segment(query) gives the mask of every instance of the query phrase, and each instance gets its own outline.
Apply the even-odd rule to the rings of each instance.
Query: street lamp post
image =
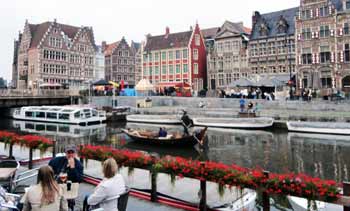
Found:
[[[292,100],[294,99],[292,87],[293,87],[292,80],[292,62],[291,58],[292,48],[292,44],[290,39],[288,39],[288,34],[286,34],[285,39],[285,44],[287,56],[289,67],[289,79],[288,83],[289,87],[289,99]]]

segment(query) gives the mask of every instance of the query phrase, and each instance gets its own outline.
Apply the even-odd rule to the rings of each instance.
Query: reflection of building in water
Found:
[[[85,126],[66,124],[49,123],[26,121],[13,121],[13,126],[23,132],[32,133],[43,135],[50,138],[56,142],[56,148],[58,152],[64,151],[64,147],[69,144],[79,145],[80,144],[92,144],[92,142],[101,141],[106,139],[106,124],[100,124]]]
[[[347,136],[328,135],[316,134],[288,133],[288,141],[290,145],[292,153],[292,164],[291,168],[298,172],[304,172],[311,175],[327,179],[334,179],[338,181],[347,181],[349,172],[347,166],[350,161],[348,154],[350,153],[350,148],[349,137]]]

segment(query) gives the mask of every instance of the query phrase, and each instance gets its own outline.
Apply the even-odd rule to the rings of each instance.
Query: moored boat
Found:
[[[319,201],[315,201],[310,208],[309,210],[308,207],[308,200],[306,199],[292,196],[288,196],[288,199],[294,211],[308,211],[306,210],[314,211],[339,211],[343,210],[343,207],[339,205],[327,203]]]
[[[106,111],[99,111],[91,107],[85,106],[79,107],[81,106],[29,106],[27,107],[21,107],[20,109],[16,109],[13,114],[14,119],[31,121],[50,122],[70,124],[88,125],[96,123],[101,123],[106,121]]]
[[[314,133],[333,134],[350,135],[350,123],[342,122],[312,122],[292,121],[288,121],[287,124],[288,130],[290,131],[308,133]]]
[[[235,211],[250,210],[254,210],[255,204],[256,203],[254,203],[257,197],[257,193],[256,192],[252,190],[247,190],[249,191],[244,190],[244,192],[241,197],[238,198],[230,203],[224,205],[219,207],[214,207],[213,210],[222,211]]]
[[[272,126],[274,122],[274,118],[263,117],[260,117],[256,118],[194,118],[193,121],[195,126],[217,127],[220,128],[228,128],[247,129],[260,129],[267,128]]]
[[[154,131],[139,130],[131,129],[126,129],[122,130],[122,131],[135,141],[136,141],[147,144],[166,145],[187,146],[193,146],[200,142],[204,139],[206,132],[207,128],[204,128],[198,133],[189,134],[187,135],[180,132],[170,133],[165,137],[160,137],[158,136],[158,132]]]
[[[175,115],[128,115],[126,118],[128,122],[149,123],[152,124],[182,124],[182,121]]]

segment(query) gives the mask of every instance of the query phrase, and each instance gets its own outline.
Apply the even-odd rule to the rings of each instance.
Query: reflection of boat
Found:
[[[304,211],[308,210],[308,200],[306,199],[292,196],[288,196],[288,199],[294,211]],[[342,211],[343,209],[343,207],[339,205],[333,204],[317,201],[315,201],[317,209],[314,209],[313,205],[309,210],[312,211]]]
[[[194,118],[193,121],[195,126],[205,126],[209,127],[228,128],[251,129],[267,128],[272,126],[274,121],[274,119],[273,118],[263,117],[260,117],[256,118]]]
[[[62,106],[30,106],[26,107],[23,107],[14,111],[13,116],[14,119],[32,121],[49,122],[86,125],[96,123],[101,123],[106,121],[106,115],[105,111],[99,111],[90,107],[84,106],[86,107]]]
[[[31,133],[35,133],[47,135],[62,136],[74,137],[75,138],[84,137],[92,135],[101,134],[106,133],[106,124],[99,124],[86,126],[74,125],[65,124],[49,123],[40,122],[26,121],[18,121],[14,120],[12,125],[16,128],[20,129],[21,131]]]
[[[287,124],[288,130],[291,131],[309,133],[316,133],[333,134],[337,134],[350,135],[350,123],[342,122],[314,122],[288,121]]]
[[[325,144],[334,145],[335,143],[338,144],[343,144],[341,143],[348,145],[350,144],[349,137],[350,136],[342,135],[322,134],[317,134],[303,133],[289,132],[288,135],[288,141],[295,140],[306,140],[309,142],[314,142],[318,144]]]
[[[257,195],[255,191],[249,190],[250,191],[245,191],[241,197],[230,203],[219,207],[215,207],[214,210],[221,211],[235,211],[250,210],[254,210],[255,205],[254,201],[255,202]]]
[[[128,122],[136,122],[143,123],[160,124],[180,124],[182,123],[180,119],[175,115],[129,115],[126,117]]]
[[[193,146],[203,139],[204,137],[206,132],[206,128],[201,130],[201,132],[197,135],[195,134],[185,135],[179,132],[171,133],[169,132],[167,136],[165,137],[159,137],[158,135],[158,131],[134,130],[136,129],[127,129],[121,130],[125,133],[131,138],[136,141],[137,141],[148,144],[167,145],[188,146]]]

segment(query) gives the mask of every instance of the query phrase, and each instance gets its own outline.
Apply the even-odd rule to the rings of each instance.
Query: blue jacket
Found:
[[[73,169],[67,167],[68,161],[66,157],[64,156],[60,156],[62,157],[57,157],[53,159],[49,162],[49,165],[53,168],[55,176],[60,174],[60,172],[67,172],[68,178],[68,180],[72,181],[74,183],[78,182],[78,183],[82,182],[83,176],[83,167],[79,160],[75,158],[75,168]]]

